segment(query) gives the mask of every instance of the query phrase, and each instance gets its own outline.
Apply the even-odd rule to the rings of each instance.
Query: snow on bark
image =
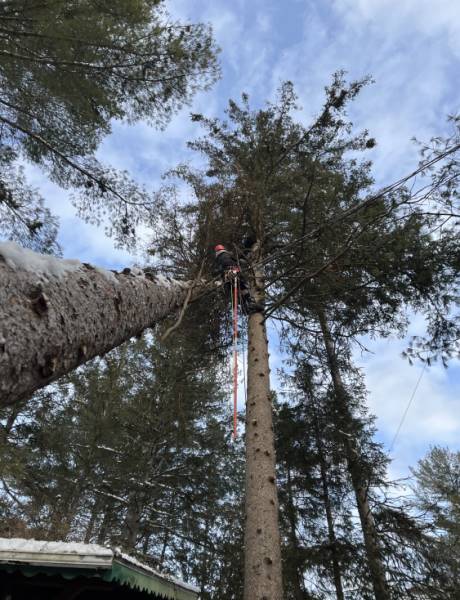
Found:
[[[43,255],[24,249],[12,242],[0,243],[0,404],[7,405],[25,399],[35,391],[92,358],[105,353],[158,322],[181,306],[190,285],[137,269],[124,269],[121,273],[108,271],[74,260],[65,260]]]
[[[61,277],[69,272],[77,270],[83,265],[79,260],[68,260],[60,259],[50,255],[42,255],[20,246],[14,242],[4,242],[0,244],[0,254],[7,266],[14,270],[22,270],[37,274],[38,278],[43,280],[52,277]]]

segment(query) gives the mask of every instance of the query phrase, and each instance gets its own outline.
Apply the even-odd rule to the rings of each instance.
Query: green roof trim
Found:
[[[123,553],[120,549],[103,547],[95,544],[85,544],[74,542],[52,542],[11,538],[0,538],[0,572],[12,574],[19,573],[24,577],[31,578],[42,575],[59,578],[65,586],[65,580],[85,579],[93,582],[95,586],[109,584],[115,589],[121,586],[137,591],[156,600],[198,600],[199,589],[172,576],[158,571],[146,564],[138,561],[135,557]]]
[[[59,576],[66,580],[72,580],[82,577],[104,581],[110,583],[116,583],[167,600],[197,600],[197,593],[176,584],[172,581],[166,581],[152,575],[144,573],[115,559],[111,569],[78,569],[44,566],[38,566],[14,564],[0,564],[0,572],[5,571],[9,573],[20,572],[26,577],[33,577],[37,575]]]
[[[154,575],[145,573],[130,565],[125,564],[117,559],[114,559],[112,569],[104,573],[102,579],[107,582],[116,582],[134,589],[152,594],[159,595],[161,598],[177,600],[196,600],[197,593],[174,583],[174,581],[168,581]]]

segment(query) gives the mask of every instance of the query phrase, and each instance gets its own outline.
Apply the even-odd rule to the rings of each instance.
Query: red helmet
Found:
[[[214,249],[215,252],[218,252],[226,249],[225,248],[223,245],[219,244],[220,245],[216,245]]]

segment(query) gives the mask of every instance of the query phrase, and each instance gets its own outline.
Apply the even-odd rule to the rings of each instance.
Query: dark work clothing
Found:
[[[238,267],[238,263],[229,252],[225,250],[222,250],[216,253],[216,262],[220,272],[223,275],[230,269],[233,267]]]
[[[239,300],[244,311],[247,312],[251,304],[254,304],[250,294],[248,285],[242,274],[237,262],[229,252],[225,250],[222,250],[216,253],[216,262],[220,273],[224,280],[224,284],[227,295],[231,297],[232,291],[232,272],[237,273],[239,292]]]

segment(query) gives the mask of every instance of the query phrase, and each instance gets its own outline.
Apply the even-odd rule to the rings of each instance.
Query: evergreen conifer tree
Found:
[[[26,0],[9,0],[0,4],[0,209],[2,233],[17,238],[20,228],[21,240],[45,251],[50,249],[55,223],[41,203],[22,181],[15,177],[15,165],[21,157],[39,165],[59,185],[77,190],[74,200],[81,215],[92,222],[110,214],[110,228],[120,243],[133,243],[135,225],[142,219],[151,221],[154,198],[132,181],[128,174],[103,165],[96,157],[95,152],[103,136],[109,134],[114,119],[132,121],[142,119],[162,128],[176,110],[189,101],[197,90],[208,88],[218,76],[217,53],[209,26],[202,24],[174,22],[166,11],[162,0],[125,0],[94,2],[88,0],[77,2],[46,0],[37,4]]]

